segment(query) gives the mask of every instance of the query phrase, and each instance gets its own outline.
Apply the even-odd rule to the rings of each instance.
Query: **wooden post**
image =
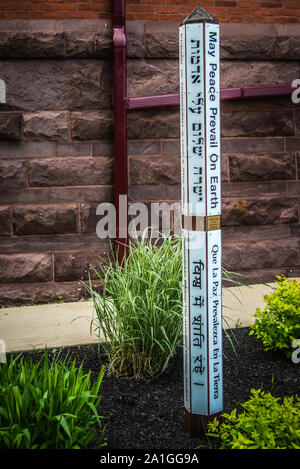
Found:
[[[222,342],[221,229],[220,225],[221,205],[220,158],[220,95],[219,26],[216,20],[201,8],[197,8],[190,16],[185,19],[179,29],[180,63],[180,104],[181,146],[183,246],[184,350],[184,401],[186,420],[186,429],[191,436],[199,436],[206,431],[207,422],[219,414],[223,408]]]

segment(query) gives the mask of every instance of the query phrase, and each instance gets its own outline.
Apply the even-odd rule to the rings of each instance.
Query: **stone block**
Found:
[[[26,161],[6,160],[0,160],[0,189],[17,189],[22,187],[26,187],[27,184],[26,179]]]
[[[163,157],[132,157],[130,160],[130,183],[133,184],[180,184],[181,171],[180,168],[180,158],[175,156]]]
[[[94,251],[105,249],[110,246],[106,238],[99,238],[94,234],[74,234],[66,234],[56,236],[52,235],[13,236],[2,238],[0,246],[0,252],[7,254],[24,253],[31,253],[34,245],[35,252],[41,253],[75,251],[84,251],[88,249]]]
[[[299,236],[300,238],[300,224],[296,224],[298,225],[292,225],[290,226],[291,232],[291,236]]]
[[[286,35],[288,36],[278,38],[277,45],[278,49],[278,57],[282,60],[299,60],[300,58],[300,33],[298,36],[294,36]]]
[[[113,135],[113,113],[110,111],[90,111],[86,112],[71,112],[71,135],[73,140],[108,140],[112,139]]]
[[[80,213],[81,227],[81,231],[84,233],[95,233],[96,231],[96,227],[97,223],[100,218],[96,214],[96,212],[97,204],[80,204]]]
[[[75,283],[46,283],[32,284],[28,285],[24,284],[2,285],[0,295],[0,304],[9,307],[12,305],[39,304],[44,304],[52,302],[63,301],[67,302],[78,301],[82,298],[88,297],[88,293],[85,287],[81,283],[77,282]]]
[[[147,201],[176,201],[180,200],[181,196],[181,188],[179,184],[175,184],[171,185],[130,185],[128,192],[128,201],[140,201],[142,202]]]
[[[230,244],[225,243],[223,253],[223,266],[234,271],[269,268],[272,269],[278,269],[296,266],[300,265],[300,242],[299,240],[290,238],[291,239],[285,239],[262,241],[256,241],[255,243],[243,242],[235,242],[234,244]]]
[[[39,111],[42,106],[42,110],[70,110],[107,109],[110,104],[110,86],[111,82],[108,62],[104,60],[90,59],[40,60],[36,59],[28,60],[18,59],[20,60],[2,60],[1,65],[1,78],[5,80],[7,88],[7,104],[25,111]]]
[[[300,136],[300,108],[296,108],[298,109],[295,109],[295,135]],[[300,98],[300,93],[299,96]]]
[[[250,99],[246,99],[230,100],[222,101],[222,111],[248,111],[256,110],[254,111],[263,110],[281,110],[287,108],[293,109],[294,105],[291,101],[291,95],[285,95],[281,96],[276,96],[252,97]],[[239,85],[243,86],[244,84]]]
[[[95,57],[102,58],[109,58],[112,54],[112,29],[111,22],[104,20],[80,20],[79,22],[75,20],[64,20],[64,26],[66,42],[66,55],[70,57],[85,58],[91,58]]]
[[[162,154],[165,155],[180,155],[180,140],[166,140],[162,141]]]
[[[0,207],[0,236],[10,236],[11,232],[11,222],[10,211],[9,207]]]
[[[17,32],[5,31],[1,31],[0,38],[0,57],[7,58],[44,58],[55,57],[60,58],[64,57],[64,37],[63,32],[41,32],[43,31],[35,32],[33,31],[29,32],[21,31]]]
[[[0,21],[0,57],[11,58],[37,58],[64,57],[64,35],[62,23],[57,21],[21,19],[15,20],[9,20],[5,19]]]
[[[71,252],[67,252],[55,253],[54,258],[54,264],[55,280],[59,282],[64,281],[85,280],[89,280],[89,274],[92,279],[99,279],[92,267],[93,265],[99,274],[101,274],[101,269],[99,265],[100,259],[105,257],[108,251],[104,250],[103,251]]]
[[[108,185],[113,183],[113,168],[112,159],[108,158],[78,158],[61,158],[37,160],[30,162],[29,171],[29,176],[30,186],[34,187],[63,186],[71,186]]]
[[[16,192],[9,189],[0,190],[0,199],[3,205],[16,204],[16,205],[31,204],[37,205],[44,203],[48,204],[52,203],[56,204],[63,203],[79,203],[83,202],[92,203],[99,203],[103,201],[113,201],[113,186],[99,186],[95,187],[88,186],[74,187],[48,187],[36,188],[32,187],[28,189],[18,189]]]
[[[246,225],[224,226],[222,222],[222,239],[224,242],[241,241],[251,241],[255,242],[259,240],[277,239],[293,237],[291,231],[291,227],[296,225],[285,224],[259,225]]]
[[[161,153],[161,143],[158,141],[154,141],[148,140],[142,141],[136,140],[138,141],[128,141],[128,145],[127,147],[128,151],[128,155],[160,155]]]
[[[21,160],[8,160],[2,159],[0,162],[0,189],[14,189],[19,188],[26,187],[27,183],[26,178],[26,162]]]
[[[23,130],[25,138],[32,141],[44,141],[42,140],[58,141],[62,140],[67,141],[69,137],[68,118],[68,112],[42,111],[38,112],[30,113],[25,113],[23,118],[24,120],[24,126]]]
[[[56,156],[60,156],[59,157],[63,156],[67,156],[71,157],[76,156],[91,156],[91,143],[82,142],[76,143],[59,143],[59,141],[56,145]]]
[[[12,142],[8,143],[0,143],[0,158],[24,158],[26,159],[33,158],[52,157],[54,154],[54,144],[50,142],[45,142],[33,143],[35,142],[17,143]]]
[[[289,62],[288,67],[285,61],[268,61],[262,60],[256,61],[234,60],[225,60],[221,62],[221,88],[239,87],[242,85],[246,85],[286,83],[291,83],[296,78],[300,76],[300,66],[299,62],[293,61]]]
[[[221,143],[221,149],[222,153],[240,153],[245,152],[249,153],[262,152],[284,152],[285,146],[284,137],[264,138],[250,138],[244,137],[242,138],[222,138]]]
[[[0,112],[0,140],[5,141],[17,141],[21,140],[22,117],[21,113],[4,113]]]
[[[256,110],[251,111],[223,111],[221,114],[221,135],[224,137],[250,137],[277,136],[294,135],[294,125],[293,114],[291,110],[272,111]]]
[[[300,60],[300,32],[299,25],[287,24],[277,24],[276,27],[278,37],[277,42],[277,55],[278,59],[285,60]]]
[[[55,234],[74,233],[78,232],[78,210],[76,205],[54,206],[56,205],[42,205],[38,206],[18,206],[13,208],[13,230],[16,235],[27,235],[50,234]]]
[[[222,183],[228,183],[229,181],[229,160],[227,156],[223,155],[221,157],[221,179]]]
[[[30,253],[22,254],[0,254],[0,283],[39,282],[44,282],[52,280],[52,260],[51,255],[47,254]]]
[[[257,196],[280,195],[285,195],[287,191],[287,182],[272,182],[266,181],[264,182],[258,181],[254,182],[250,182],[224,183],[222,186],[222,197],[247,197]]]
[[[287,190],[288,194],[294,195],[298,195],[299,197],[300,191],[300,182],[299,180],[297,181],[291,181],[287,183]]]
[[[128,96],[144,96],[166,94],[179,92],[179,68],[177,60],[164,60],[158,59],[152,60],[150,59],[146,60],[140,59],[138,60],[128,60],[127,65],[128,89]]]
[[[229,162],[230,178],[231,182],[248,181],[254,181],[291,180],[295,179],[296,175],[295,160],[293,153],[259,153],[251,154],[243,153],[241,154],[237,154],[233,156],[229,156]]]
[[[275,197],[253,198],[241,198],[231,199],[222,198],[222,226],[258,225],[281,224],[298,223],[298,200],[294,197]]]
[[[163,26],[158,22],[145,22],[145,37],[146,51],[145,53],[146,57],[157,58],[178,58],[179,50],[179,39],[178,35],[179,27],[179,23],[169,22],[165,22]]]
[[[100,220],[101,216],[96,214],[97,204],[80,204],[81,220],[81,231],[84,233],[95,233],[98,221]],[[149,218],[148,220],[149,224],[153,221],[150,218],[151,207],[149,201],[148,203],[146,197],[142,202],[147,205]],[[128,222],[130,222],[130,219],[135,218],[136,214],[132,216],[128,215]],[[169,203],[173,205],[173,201]],[[161,220],[161,215],[160,218]]]
[[[104,141],[100,142],[93,142],[92,147],[92,152],[93,156],[106,156],[113,157],[114,155],[114,146],[112,141]]]
[[[128,113],[128,117],[127,121],[128,125],[128,139],[174,139],[179,138],[180,134],[179,114],[179,110],[161,108],[161,109],[138,110]]]
[[[127,47],[127,57],[131,58],[144,57],[145,53],[144,28],[144,23],[139,21],[126,21],[126,25]]]
[[[285,137],[286,150],[289,151],[293,152],[294,151],[298,151],[300,147],[300,137]]]
[[[246,24],[224,23],[220,29],[220,54],[222,59],[266,60],[267,58],[274,59],[276,58],[276,27],[272,24]]]

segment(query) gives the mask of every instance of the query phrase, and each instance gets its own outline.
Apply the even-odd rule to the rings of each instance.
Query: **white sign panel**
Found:
[[[189,301],[189,279],[188,268],[189,264],[188,253],[188,233],[183,228],[182,233],[182,249],[183,257],[182,261],[183,275],[183,343],[184,351],[183,355],[184,381],[184,398],[185,408],[190,411],[191,400],[190,389],[191,378],[190,373],[190,352],[189,354],[190,346],[190,332]]]
[[[187,215],[193,215],[204,216],[206,203],[205,196],[205,138],[204,115],[204,69],[203,65],[204,61],[204,45],[203,24],[190,24],[185,26],[186,30],[186,106],[187,121],[186,123],[187,129],[187,148],[188,184],[189,188],[188,195],[188,211]]]
[[[187,162],[187,152],[186,117],[186,91],[185,50],[185,27],[179,27],[179,59],[180,89],[180,134],[181,156],[181,191],[182,213],[184,213],[183,208],[187,203],[188,197]]]
[[[184,216],[203,217],[207,220],[213,216],[217,219],[221,213],[220,148],[220,114],[219,25],[203,21],[183,24],[179,31],[180,69],[180,102],[182,190],[182,212]],[[192,414],[208,416],[222,411],[223,405],[222,352],[222,300],[221,233],[218,224],[206,223],[198,225],[204,227],[197,230],[191,227],[183,227],[182,233],[183,241],[183,286],[184,378],[184,398],[186,410]]]
[[[189,231],[182,229],[183,241],[183,287],[184,306],[183,310],[184,324],[184,392],[185,408],[193,414],[209,415],[222,411],[223,405],[222,350],[222,282],[221,259],[221,230],[209,231]]]
[[[208,342],[209,346],[208,350],[209,358],[209,414],[213,414],[222,411],[223,405],[223,393],[222,350],[222,282],[221,259],[221,230],[207,231],[207,272],[208,286],[207,290],[208,294]]]
[[[191,383],[191,413],[199,413],[203,415],[207,414],[208,399],[207,380],[207,370],[208,366],[207,359],[207,308],[206,291],[207,287],[206,270],[206,233],[198,231],[192,233],[188,251],[189,255],[190,298],[189,304],[190,312],[190,329]]]
[[[207,23],[195,23],[181,26],[179,32],[180,64],[180,95],[182,182],[182,196],[183,214],[191,216],[209,216],[221,214],[220,171],[220,102],[219,25]]]
[[[206,151],[207,173],[207,210],[206,215],[211,216],[221,214],[220,167],[220,76],[219,37],[219,25],[209,23],[205,25],[205,94],[206,116]]]

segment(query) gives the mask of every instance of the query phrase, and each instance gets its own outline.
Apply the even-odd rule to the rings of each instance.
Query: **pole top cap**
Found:
[[[201,7],[197,7],[192,13],[183,20],[182,25],[193,23],[199,23],[204,22],[218,24],[218,22],[216,18],[215,18],[211,15],[205,10]]]

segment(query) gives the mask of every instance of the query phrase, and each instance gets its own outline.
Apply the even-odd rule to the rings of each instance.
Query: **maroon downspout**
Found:
[[[128,187],[127,139],[127,111],[126,107],[127,103],[126,72],[126,37],[125,14],[125,0],[113,0],[113,70],[114,92],[114,198],[116,213],[116,237],[119,263],[121,264],[123,259],[127,252],[128,238],[127,217],[128,207],[127,203]],[[119,200],[119,196],[126,196],[126,213],[122,213],[122,226],[120,226]]]

